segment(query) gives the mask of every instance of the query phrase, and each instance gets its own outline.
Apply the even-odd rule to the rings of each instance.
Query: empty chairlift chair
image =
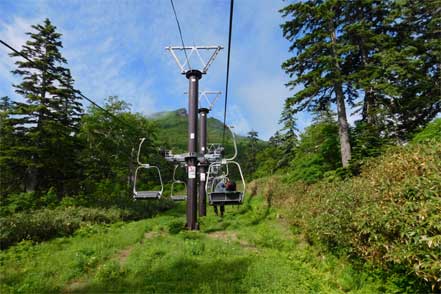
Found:
[[[174,171],[173,174],[173,179],[171,187],[171,191],[170,196],[171,200],[176,201],[183,201],[187,200],[187,194],[186,196],[187,187],[185,182],[180,180],[177,180],[176,177],[176,171],[179,166],[180,165],[175,165]],[[180,191],[180,193],[178,194],[176,194],[177,188],[175,187],[180,186],[184,188],[184,192]]]
[[[139,159],[142,145],[146,138],[142,138],[140,143],[139,145],[137,157],[138,166],[135,171],[134,183],[133,192],[133,198],[136,200],[141,200],[160,199],[163,193],[163,188],[164,188],[160,171],[158,167],[149,164],[141,163]],[[157,177],[158,178],[161,189],[159,190],[137,190],[137,181],[139,177],[139,171],[143,169],[147,170],[151,169],[156,171]]]

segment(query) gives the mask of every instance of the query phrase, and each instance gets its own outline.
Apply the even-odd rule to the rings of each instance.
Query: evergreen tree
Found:
[[[24,175],[24,168],[21,159],[21,155],[15,147],[19,146],[23,142],[18,134],[14,133],[14,121],[13,117],[15,106],[8,96],[0,98],[0,178],[0,195],[3,197],[12,192],[19,192],[23,173]]]
[[[65,192],[66,179],[74,177],[72,172],[77,170],[76,159],[78,148],[76,138],[78,131],[81,112],[81,105],[73,87],[73,80],[68,69],[63,66],[67,63],[59,51],[63,44],[60,40],[61,34],[56,32],[56,28],[47,18],[42,24],[33,25],[34,32],[26,33],[31,37],[22,48],[20,53],[28,57],[31,61],[20,59],[15,62],[18,68],[12,72],[22,77],[22,82],[14,86],[16,92],[24,97],[27,101],[17,104],[17,113],[21,118],[15,125],[16,131],[26,137],[23,154],[27,166],[25,182],[26,191],[43,191],[52,186],[57,188],[59,195]],[[22,57],[17,53],[10,53],[14,57]]]
[[[247,153],[247,159],[246,170],[247,174],[251,176],[256,170],[257,168],[257,162],[258,142],[258,132],[253,130],[249,132],[248,131],[247,140],[248,138]]]
[[[349,50],[344,62],[343,66],[348,75],[348,79],[355,90],[360,91],[364,97],[360,100],[361,106],[362,120],[371,130],[376,126],[380,128],[381,121],[378,117],[381,113],[384,94],[381,90],[384,86],[380,80],[382,67],[381,64],[379,54],[393,42],[392,37],[387,32],[387,23],[390,9],[391,1],[377,0],[349,0],[345,2],[342,33],[342,37],[348,45]]]
[[[351,147],[349,139],[349,127],[347,119],[345,100],[352,102],[355,94],[345,75],[342,58],[348,53],[350,49],[341,37],[342,33],[344,1],[334,0],[309,0],[290,4],[281,10],[283,16],[290,18],[282,25],[284,37],[293,43],[288,50],[295,55],[283,63],[282,67],[291,78],[295,76],[294,80],[290,81],[287,85],[292,91],[299,85],[305,87],[292,97],[287,99],[285,108],[293,108],[294,112],[305,110],[320,110],[330,102],[335,103],[337,110],[342,166],[347,166],[351,158]]]
[[[278,131],[276,134],[279,139],[280,137],[281,144],[279,145],[283,155],[277,165],[276,169],[283,167],[288,165],[290,161],[294,158],[295,154],[295,149],[298,145],[298,139],[297,134],[298,130],[296,126],[296,121],[295,114],[290,107],[285,107],[282,113],[282,116],[280,121],[283,125],[280,134]]]
[[[388,126],[398,138],[406,139],[433,119],[441,110],[441,47],[440,43],[441,35],[439,23],[441,19],[438,0],[417,0],[415,1],[394,1],[391,10],[388,25],[388,33],[393,36],[394,42],[388,49],[383,51],[381,55],[381,60],[383,68],[382,77],[383,83],[388,85],[383,89],[387,98],[386,103],[388,110],[387,120],[389,124]]]

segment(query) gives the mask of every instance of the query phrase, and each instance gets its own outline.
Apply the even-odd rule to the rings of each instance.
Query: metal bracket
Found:
[[[208,104],[208,108],[210,112],[213,108],[216,102],[219,98],[222,93],[221,91],[204,91],[200,93],[200,97],[206,98],[205,99]],[[214,97],[211,101],[209,98],[210,95],[214,95]]]
[[[201,69],[202,74],[206,74],[209,68],[220,51],[224,46],[184,46],[186,47],[178,46],[169,46],[165,48],[171,53],[182,73],[183,74],[192,69],[188,62],[193,54],[196,54],[202,66],[202,71]],[[199,52],[199,50],[204,50],[213,51],[213,52],[208,61],[205,62]],[[176,51],[182,51],[189,52],[186,59],[184,63],[181,63],[178,56],[177,57]]]
[[[216,102],[219,98],[222,93],[221,91],[203,91],[199,92],[199,97],[201,98],[203,97],[207,103],[208,105],[207,109],[210,111],[212,110]],[[201,103],[202,99],[199,99],[199,108],[203,108],[201,106]],[[209,97],[211,95],[215,95],[213,99],[211,101]],[[184,92],[184,94],[188,94],[188,92]]]

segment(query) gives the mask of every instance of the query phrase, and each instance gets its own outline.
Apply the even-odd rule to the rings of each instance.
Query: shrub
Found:
[[[71,234],[83,225],[94,223],[110,223],[126,219],[129,216],[127,211],[116,209],[101,209],[91,208],[69,207],[60,207],[54,210],[48,209],[43,209],[34,211],[24,212],[13,214],[6,217],[0,218],[0,248],[4,249],[23,240],[29,240],[39,242],[55,237],[72,235]]]
[[[257,187],[258,189],[257,183],[254,181],[253,181],[247,185],[247,191],[248,193],[251,197],[256,196],[257,192]]]
[[[438,118],[432,122],[427,125],[423,130],[415,135],[412,141],[416,143],[421,142],[419,143],[429,140],[434,140],[441,141],[441,118]]]
[[[3,198],[1,202],[1,216],[9,215],[9,214],[25,210],[34,209],[37,207],[37,203],[35,193],[31,192],[23,192],[25,193],[10,194]]]
[[[277,181],[274,193],[274,204],[285,209],[291,224],[300,227],[309,241],[325,244],[331,250],[358,256],[386,269],[399,269],[412,274],[440,289],[441,279],[441,141],[433,141],[422,144],[411,144],[405,147],[391,149],[382,156],[371,160],[362,168],[360,176],[354,177],[347,180],[339,180],[337,176],[331,181],[322,181],[312,185],[308,185],[301,182],[290,183],[282,178],[272,178]]]

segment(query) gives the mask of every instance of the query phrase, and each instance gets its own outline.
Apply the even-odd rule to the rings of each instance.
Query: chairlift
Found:
[[[207,173],[207,178],[209,179],[206,183],[206,191],[208,196],[209,204],[212,205],[238,205],[242,204],[246,187],[245,181],[242,170],[239,163],[233,160],[237,157],[237,146],[235,138],[234,132],[229,128],[233,138],[234,154],[231,158],[225,159],[219,162],[214,162],[210,164]],[[225,182],[230,179],[228,177],[230,172],[229,165],[233,165],[237,167],[241,178],[242,184],[242,191],[228,191],[225,189],[221,191],[216,191],[216,185],[220,180]],[[221,175],[217,175],[218,172],[221,171],[223,166],[225,167],[225,172]]]
[[[170,196],[171,200],[176,201],[183,201],[187,200],[187,195],[185,194],[180,194],[176,195],[175,193],[177,189],[176,190],[176,186],[182,186],[184,187],[184,191],[187,191],[187,186],[185,182],[186,181],[177,180],[176,177],[176,171],[179,166],[179,164],[176,164],[174,170]]]
[[[160,171],[158,167],[149,164],[143,163],[140,162],[140,154],[142,145],[146,138],[142,138],[138,149],[137,160],[138,166],[135,171],[133,191],[133,198],[136,200],[160,199],[163,193],[164,188]],[[161,188],[158,192],[158,190],[151,190],[153,191],[146,190],[142,190],[138,191],[137,188],[138,171],[142,169],[146,169],[147,170],[152,169],[156,171],[158,176],[159,181]]]

